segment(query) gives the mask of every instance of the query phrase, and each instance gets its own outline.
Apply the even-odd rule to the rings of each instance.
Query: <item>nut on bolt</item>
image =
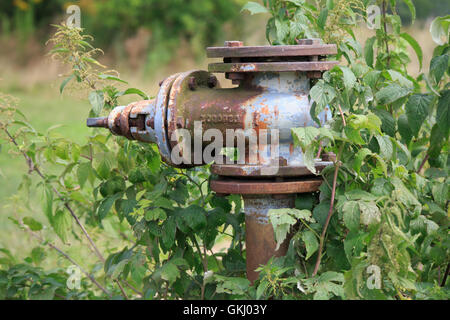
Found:
[[[207,82],[209,88],[213,88],[217,86],[218,81],[216,77],[217,76],[211,75],[210,75]]]
[[[188,86],[190,90],[194,91],[196,89],[197,85],[195,77],[190,77],[188,81]]]

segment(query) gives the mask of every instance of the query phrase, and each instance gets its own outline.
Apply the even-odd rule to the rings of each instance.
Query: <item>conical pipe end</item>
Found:
[[[108,128],[108,118],[106,117],[99,117],[95,118],[88,118],[86,122],[87,126],[90,127]]]

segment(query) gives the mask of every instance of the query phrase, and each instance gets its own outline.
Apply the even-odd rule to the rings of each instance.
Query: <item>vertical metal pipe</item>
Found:
[[[259,273],[255,271],[260,265],[266,264],[271,257],[276,256],[282,256],[286,254],[289,243],[289,238],[276,251],[276,242],[274,236],[274,230],[269,220],[268,213],[269,209],[292,208],[295,206],[295,194],[288,194],[275,196],[265,195],[243,195],[245,213],[246,217],[245,223],[246,227],[246,249],[247,271],[247,277],[252,284],[258,277]]]

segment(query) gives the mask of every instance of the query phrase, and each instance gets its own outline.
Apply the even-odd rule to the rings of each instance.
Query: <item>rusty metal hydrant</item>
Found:
[[[211,182],[210,188],[219,195],[238,194],[243,196],[246,219],[246,241],[247,277],[252,283],[259,275],[254,270],[274,256],[282,256],[287,252],[288,240],[277,251],[273,230],[267,214],[270,209],[295,207],[295,194],[316,192],[323,181],[314,175],[304,166],[302,150],[294,147],[290,128],[316,125],[310,115],[311,102],[308,97],[312,80],[321,78],[323,72],[332,68],[338,61],[325,61],[326,56],[337,54],[336,45],[321,44],[317,39],[299,40],[299,45],[285,46],[244,46],[240,41],[226,41],[224,47],[207,47],[207,55],[211,58],[223,58],[223,63],[209,63],[209,72],[198,70],[175,74],[161,82],[159,91],[155,99],[135,102],[125,107],[117,107],[105,118],[92,118],[87,120],[88,127],[108,127],[113,134],[158,145],[162,160],[172,166],[182,168],[204,165],[203,153],[208,147],[208,139],[201,139],[200,145],[179,132],[189,133],[193,138],[210,129],[214,129],[223,136],[223,140],[213,140],[223,148],[229,140],[237,148],[238,132],[244,137],[244,150],[239,162],[224,163],[217,161],[211,165],[211,172],[219,177]],[[253,153],[248,132],[257,133],[258,143],[262,133],[270,137],[274,135],[276,129],[277,145],[276,158],[272,155],[271,143],[266,144],[259,150]],[[217,78],[211,73],[222,73],[237,86],[233,88],[221,88]],[[328,155],[322,155],[322,159],[316,159],[315,165],[318,172],[331,163]],[[331,112],[327,109],[318,115],[322,124],[331,118]],[[175,150],[176,156],[184,161],[175,161],[173,155]]]

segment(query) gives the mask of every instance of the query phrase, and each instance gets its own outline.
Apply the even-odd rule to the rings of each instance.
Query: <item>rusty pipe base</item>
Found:
[[[246,267],[248,280],[252,283],[258,279],[259,272],[254,271],[261,265],[265,265],[271,257],[276,256],[278,257],[286,254],[289,244],[289,239],[285,240],[278,250],[276,250],[276,244],[273,227],[269,220],[268,213],[270,209],[291,208],[295,207],[295,194],[287,194],[274,196],[266,195],[243,195],[245,213],[246,243]]]

